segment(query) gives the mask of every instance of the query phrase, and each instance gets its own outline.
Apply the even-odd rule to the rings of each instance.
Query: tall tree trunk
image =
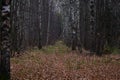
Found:
[[[0,73],[1,71],[0,76],[0,80],[10,80],[10,27],[11,29],[10,24],[10,8],[11,0],[2,0],[2,6],[1,10],[2,8],[1,13],[2,11],[1,16],[1,32],[0,30],[1,34],[0,37],[1,35],[1,55],[0,53],[1,56],[0,61],[1,59],[0,68]]]
[[[46,41],[46,45],[50,44],[49,43],[49,39],[50,35],[49,36],[50,32],[50,24],[51,20],[50,22],[51,18],[51,0],[50,0],[48,4],[48,25],[47,30],[47,34],[46,38],[47,36]]]

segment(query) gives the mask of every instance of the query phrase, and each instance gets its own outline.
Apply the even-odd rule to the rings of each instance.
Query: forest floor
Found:
[[[67,47],[62,44],[56,44],[58,45],[50,46],[46,47],[41,50],[33,49],[35,50],[27,51],[26,53],[19,57],[15,57],[11,59],[11,76],[12,80],[120,80],[120,55],[105,55],[101,57],[95,56],[88,56],[79,54],[75,54],[78,53],[74,51],[70,51]]]

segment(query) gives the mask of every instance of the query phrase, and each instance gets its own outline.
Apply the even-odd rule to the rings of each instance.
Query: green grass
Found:
[[[110,54],[110,53],[115,54],[120,54],[120,49],[118,47],[114,47],[106,46],[104,50],[106,52]]]
[[[60,54],[68,53],[70,50],[62,41],[59,41],[54,44],[56,45],[50,45],[42,48],[40,51],[44,53],[49,54],[55,53]]]
[[[116,48],[114,48],[112,53],[115,54],[120,54],[120,49]]]

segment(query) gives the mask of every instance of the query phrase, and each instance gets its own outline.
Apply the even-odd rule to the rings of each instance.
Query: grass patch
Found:
[[[39,51],[43,51],[41,52],[48,54],[54,53],[57,53],[62,54],[67,53],[71,50],[61,41],[59,41],[54,44],[56,45],[51,45],[44,47]]]
[[[114,48],[112,53],[115,54],[120,54],[120,49],[116,48]]]
[[[110,54],[110,53],[115,54],[120,54],[120,49],[118,47],[114,47],[106,46],[104,50],[106,54],[107,53]]]

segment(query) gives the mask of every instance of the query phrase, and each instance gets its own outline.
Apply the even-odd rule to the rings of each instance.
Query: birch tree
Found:
[[[1,50],[0,55],[0,80],[9,80],[10,78],[10,31],[11,27],[10,20],[10,12],[11,0],[1,0],[1,24],[0,31],[1,35],[0,33],[1,38],[1,42],[0,45],[1,43],[0,47],[1,45],[0,52]]]

